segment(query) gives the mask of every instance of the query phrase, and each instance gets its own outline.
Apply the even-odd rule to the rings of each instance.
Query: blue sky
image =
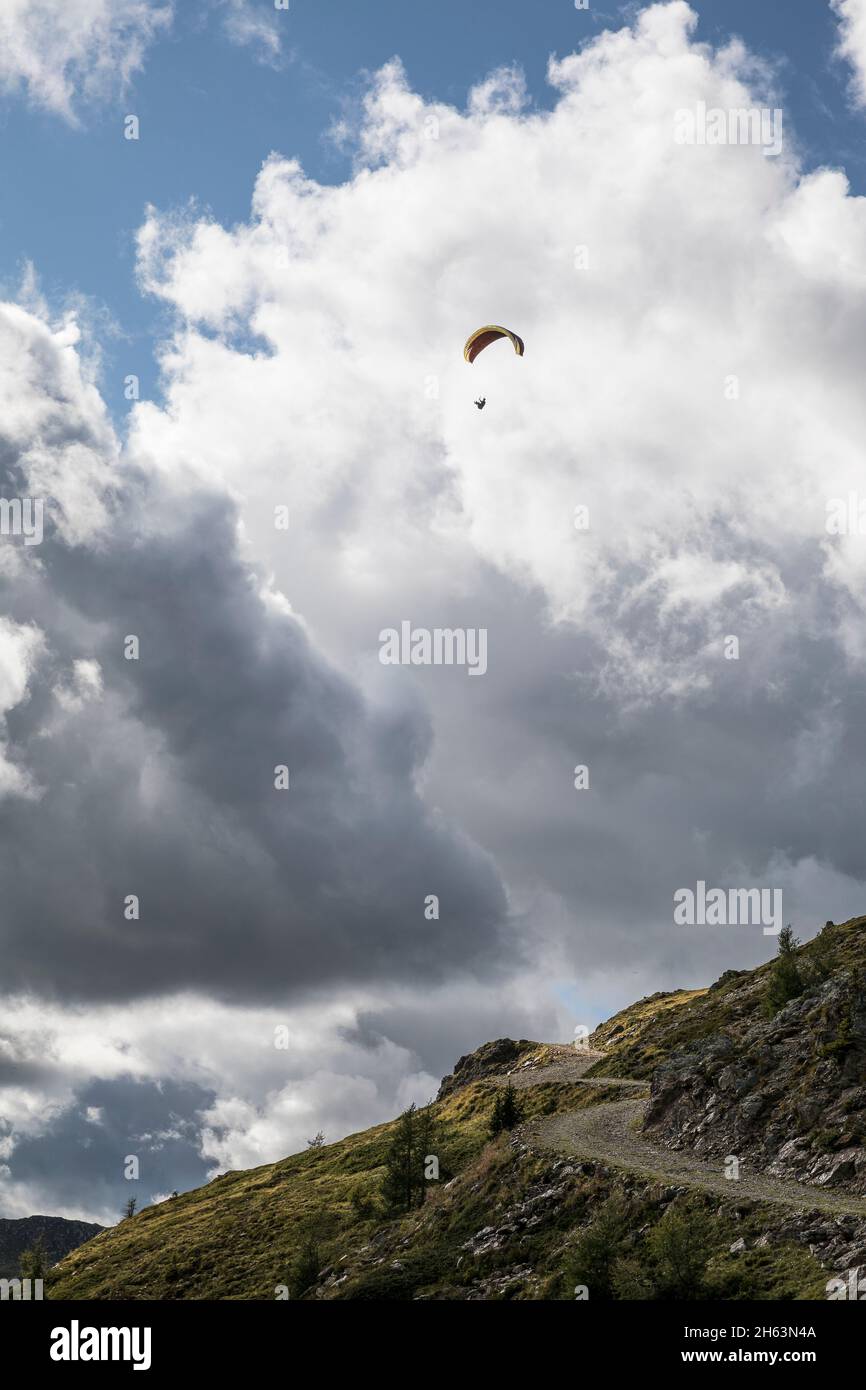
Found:
[[[515,63],[523,67],[533,102],[546,107],[554,97],[544,78],[548,55],[569,53],[604,27],[620,27],[637,6],[576,9],[566,0],[486,0],[441,0],[435,5],[407,5],[404,0],[377,0],[362,6],[355,0],[292,0],[289,12],[275,13],[269,0],[249,2],[280,33],[284,56],[276,65],[263,61],[256,46],[239,47],[228,40],[215,12],[181,4],[171,30],[155,40],[125,99],[87,108],[79,128],[10,96],[0,101],[0,284],[12,291],[27,259],[33,262],[49,305],[56,308],[71,292],[86,295],[96,311],[107,309],[118,333],[100,332],[105,359],[104,394],[117,418],[124,413],[122,378],[131,371],[140,377],[144,396],[158,391],[152,346],[165,325],[159,306],[140,295],[135,283],[133,238],[149,202],[164,212],[193,200],[226,225],[247,218],[254,176],[270,150],[299,158],[308,174],[323,183],[340,182],[351,173],[349,156],[328,137],[329,127],[358,102],[366,74],[399,54],[413,88],[426,97],[463,106],[469,88],[495,67]],[[866,189],[862,115],[852,111],[846,94],[847,68],[833,53],[837,30],[834,15],[822,0],[792,5],[785,0],[705,0],[694,5],[699,15],[698,38],[719,46],[735,33],[775,68],[789,129],[795,129],[808,164],[842,164],[856,193]],[[140,116],[140,141],[123,140],[122,121],[128,111]]]

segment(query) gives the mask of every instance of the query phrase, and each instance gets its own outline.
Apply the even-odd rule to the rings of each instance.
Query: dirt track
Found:
[[[574,1112],[556,1114],[528,1122],[522,1129],[523,1136],[532,1147],[593,1159],[673,1185],[698,1187],[719,1194],[792,1206],[803,1212],[816,1211],[866,1216],[866,1198],[748,1171],[748,1163],[741,1163],[739,1179],[735,1181],[724,1178],[721,1159],[714,1163],[703,1161],[690,1152],[671,1151],[644,1138],[638,1129],[648,1102],[644,1099],[629,1098]],[[563,1061],[498,1078],[499,1085],[511,1082],[517,1089],[550,1081],[646,1089],[647,1082],[583,1077],[584,1073],[602,1054],[581,1054],[563,1046]]]

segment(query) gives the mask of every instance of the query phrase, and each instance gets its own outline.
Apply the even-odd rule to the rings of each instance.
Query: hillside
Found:
[[[866,918],[840,925],[829,924],[810,942],[793,953],[805,990],[770,1016],[762,1003],[773,962],[749,972],[728,972],[710,990],[651,997],[614,1017],[596,1031],[591,1042],[607,1053],[592,1073],[653,1078],[644,1131],[674,1148],[687,1148],[704,1157],[734,1154],[757,1170],[824,1186],[839,1185],[866,1194]]]
[[[16,1219],[0,1219],[0,1278],[16,1278],[19,1273],[19,1261],[22,1253],[38,1244],[44,1249],[47,1260],[52,1264],[60,1260],[70,1252],[105,1229],[97,1224],[51,1216],[34,1215],[29,1217]]]
[[[708,989],[657,994],[622,1011],[595,1031],[589,1054],[561,1045],[500,1039],[461,1059],[425,1114],[438,1125],[439,1180],[430,1182],[423,1205],[401,1214],[385,1208],[381,1191],[388,1149],[400,1132],[398,1120],[251,1171],[225,1174],[205,1187],[144,1210],[76,1250],[52,1273],[51,1298],[268,1299],[283,1296],[325,1299],[566,1299],[581,1285],[600,1298],[824,1298],[828,1278],[866,1264],[863,1114],[866,1095],[865,918],[824,931],[793,954],[795,995],[783,1004],[766,1002],[778,968],[771,962],[752,971],[729,972]],[[510,1081],[523,1108],[523,1124],[490,1140],[489,1117]],[[741,1162],[739,1180],[727,1181],[723,1164],[730,1154]]]

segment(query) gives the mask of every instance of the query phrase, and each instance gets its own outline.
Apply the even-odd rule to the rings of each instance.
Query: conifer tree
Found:
[[[778,954],[772,968],[765,995],[766,1011],[771,1015],[776,1013],[790,1001],[803,993],[805,985],[796,957],[796,952],[801,942],[795,937],[791,925],[786,925],[779,934],[778,945]]]
[[[385,1165],[386,1169],[382,1184],[381,1194],[387,1209],[408,1211],[422,1204],[426,1194],[425,1162],[428,1156],[435,1153],[438,1146],[438,1129],[430,1105],[419,1111],[413,1103],[399,1118],[396,1131],[386,1155]]]
[[[22,1251],[19,1257],[19,1270],[21,1278],[33,1280],[44,1279],[49,1265],[48,1255],[41,1237],[33,1245]]]
[[[504,1131],[510,1131],[523,1121],[523,1106],[513,1085],[510,1081],[505,1088],[498,1091],[495,1101],[490,1123],[489,1132],[492,1138]]]

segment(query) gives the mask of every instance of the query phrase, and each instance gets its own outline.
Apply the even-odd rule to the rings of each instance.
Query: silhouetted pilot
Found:
[[[482,410],[486,404],[486,398],[478,398],[474,403],[479,410]]]

